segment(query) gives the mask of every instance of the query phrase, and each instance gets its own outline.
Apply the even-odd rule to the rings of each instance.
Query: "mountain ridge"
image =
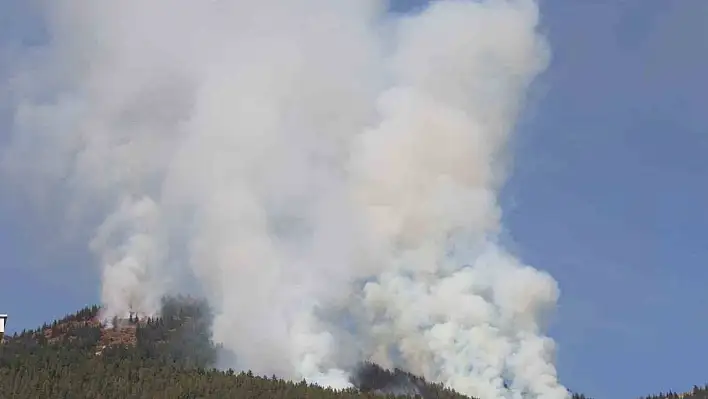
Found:
[[[0,351],[0,398],[237,398],[391,398],[458,399],[469,398],[439,384],[429,383],[422,378],[399,369],[387,370],[373,363],[363,362],[351,378],[355,388],[339,391],[304,382],[285,381],[276,377],[257,376],[249,371],[218,370],[213,367],[217,362],[218,347],[212,343],[208,333],[211,320],[206,303],[187,297],[165,298],[160,318],[142,318],[114,319],[107,323],[100,319],[100,306],[89,306],[32,330],[25,330],[6,336]],[[682,393],[671,392],[649,395],[638,399],[708,399],[708,385]],[[572,392],[572,399],[591,399],[583,394]]]

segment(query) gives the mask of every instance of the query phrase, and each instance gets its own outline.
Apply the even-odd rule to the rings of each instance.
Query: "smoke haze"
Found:
[[[124,316],[131,310],[154,315],[163,295],[197,286],[214,310],[213,339],[233,354],[226,366],[340,387],[349,386],[349,374],[362,359],[401,368],[479,398],[567,398],[567,391],[559,384],[553,362],[554,343],[542,333],[544,316],[555,304],[559,291],[552,277],[520,262],[496,243],[501,217],[497,196],[504,179],[506,148],[529,83],[545,68],[550,53],[537,30],[539,8],[533,0],[436,1],[416,15],[393,17],[380,0],[274,0],[246,1],[145,0],[58,0],[42,3],[51,38],[49,44],[18,59],[9,87],[14,115],[11,141],[1,154],[4,187],[22,184],[29,196],[52,195],[71,218],[94,221],[89,247],[101,268],[104,317]]]

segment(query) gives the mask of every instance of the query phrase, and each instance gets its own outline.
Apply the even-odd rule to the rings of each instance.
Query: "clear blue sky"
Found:
[[[559,346],[558,363],[561,377],[566,386],[601,399],[627,399],[664,390],[683,390],[708,381],[705,363],[708,356],[708,169],[708,78],[708,2],[703,0],[543,0],[543,29],[548,33],[553,49],[553,64],[534,89],[533,100],[517,137],[514,173],[503,197],[509,242],[526,262],[548,271],[559,281],[563,296],[551,331]],[[83,248],[37,248],[43,234],[56,235],[61,231],[39,232],[24,208],[10,207],[2,200],[12,195],[4,192],[0,197],[0,308],[11,314],[10,330],[32,327],[97,300],[96,276],[88,272],[71,276],[61,274],[65,264],[88,264]],[[26,0],[0,0],[0,62],[9,47],[40,40],[41,28],[22,7]],[[394,6],[402,11],[419,2],[399,0]],[[0,113],[0,129],[7,127],[7,114]]]

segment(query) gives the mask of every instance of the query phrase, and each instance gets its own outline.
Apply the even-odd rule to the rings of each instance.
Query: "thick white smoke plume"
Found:
[[[214,339],[235,354],[234,367],[341,387],[349,385],[347,373],[361,359],[401,367],[480,398],[567,398],[553,365],[553,342],[543,335],[543,315],[554,306],[559,291],[551,276],[523,264],[494,242],[501,224],[497,195],[504,178],[504,151],[528,86],[548,61],[546,45],[537,32],[538,8],[533,0],[437,1],[415,16],[391,17],[380,0],[275,0],[122,0],[53,0],[44,5],[51,37],[49,44],[19,61],[10,88],[15,115],[11,141],[0,159],[9,182],[30,181],[64,195],[67,210],[104,215],[89,246],[102,266],[104,316],[157,312],[160,296],[179,290],[185,278],[198,284],[215,310]]]

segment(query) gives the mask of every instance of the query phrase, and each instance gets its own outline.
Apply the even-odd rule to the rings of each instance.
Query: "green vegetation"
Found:
[[[668,392],[670,393],[660,393],[657,395],[653,395],[647,396],[641,399],[708,399],[708,384],[703,387],[694,386],[692,390],[688,392],[682,393]]]
[[[313,399],[394,398],[393,394],[440,399],[461,399],[465,397],[438,384],[432,384],[401,370],[387,371],[373,364],[363,364],[353,380],[358,388],[339,392],[301,382],[292,382],[279,379],[255,376],[249,372],[220,371],[209,367],[215,363],[218,348],[213,345],[208,335],[209,313],[205,303],[186,298],[172,298],[163,303],[163,318],[137,321],[133,319],[124,322],[120,327],[102,328],[96,319],[99,307],[90,307],[37,329],[5,337],[6,341],[0,348],[0,398],[28,399],[57,398],[125,399],[134,398],[157,399],[237,398],[242,399],[253,398],[274,399],[304,398]],[[648,396],[641,399],[708,399],[708,386],[701,388],[695,386],[692,391],[682,394],[671,393]],[[573,393],[573,399],[591,399],[581,394]]]
[[[99,307],[86,308],[74,314],[33,331],[26,331],[7,338],[0,350],[0,398],[28,399],[57,398],[125,399],[132,398],[158,399],[235,398],[261,398],[265,399],[294,398],[324,399],[329,398],[382,398],[376,391],[378,380],[369,381],[371,391],[352,389],[340,392],[311,385],[304,382],[294,382],[255,376],[250,373],[236,373],[232,370],[218,371],[208,366],[215,364],[217,348],[211,343],[208,334],[209,317],[204,303],[181,298],[164,301],[162,319],[132,320],[120,328],[102,328],[96,321]],[[464,397],[448,389],[416,379],[425,389],[426,398],[455,399]],[[400,372],[396,375],[380,370],[379,379],[395,379],[404,375]]]

